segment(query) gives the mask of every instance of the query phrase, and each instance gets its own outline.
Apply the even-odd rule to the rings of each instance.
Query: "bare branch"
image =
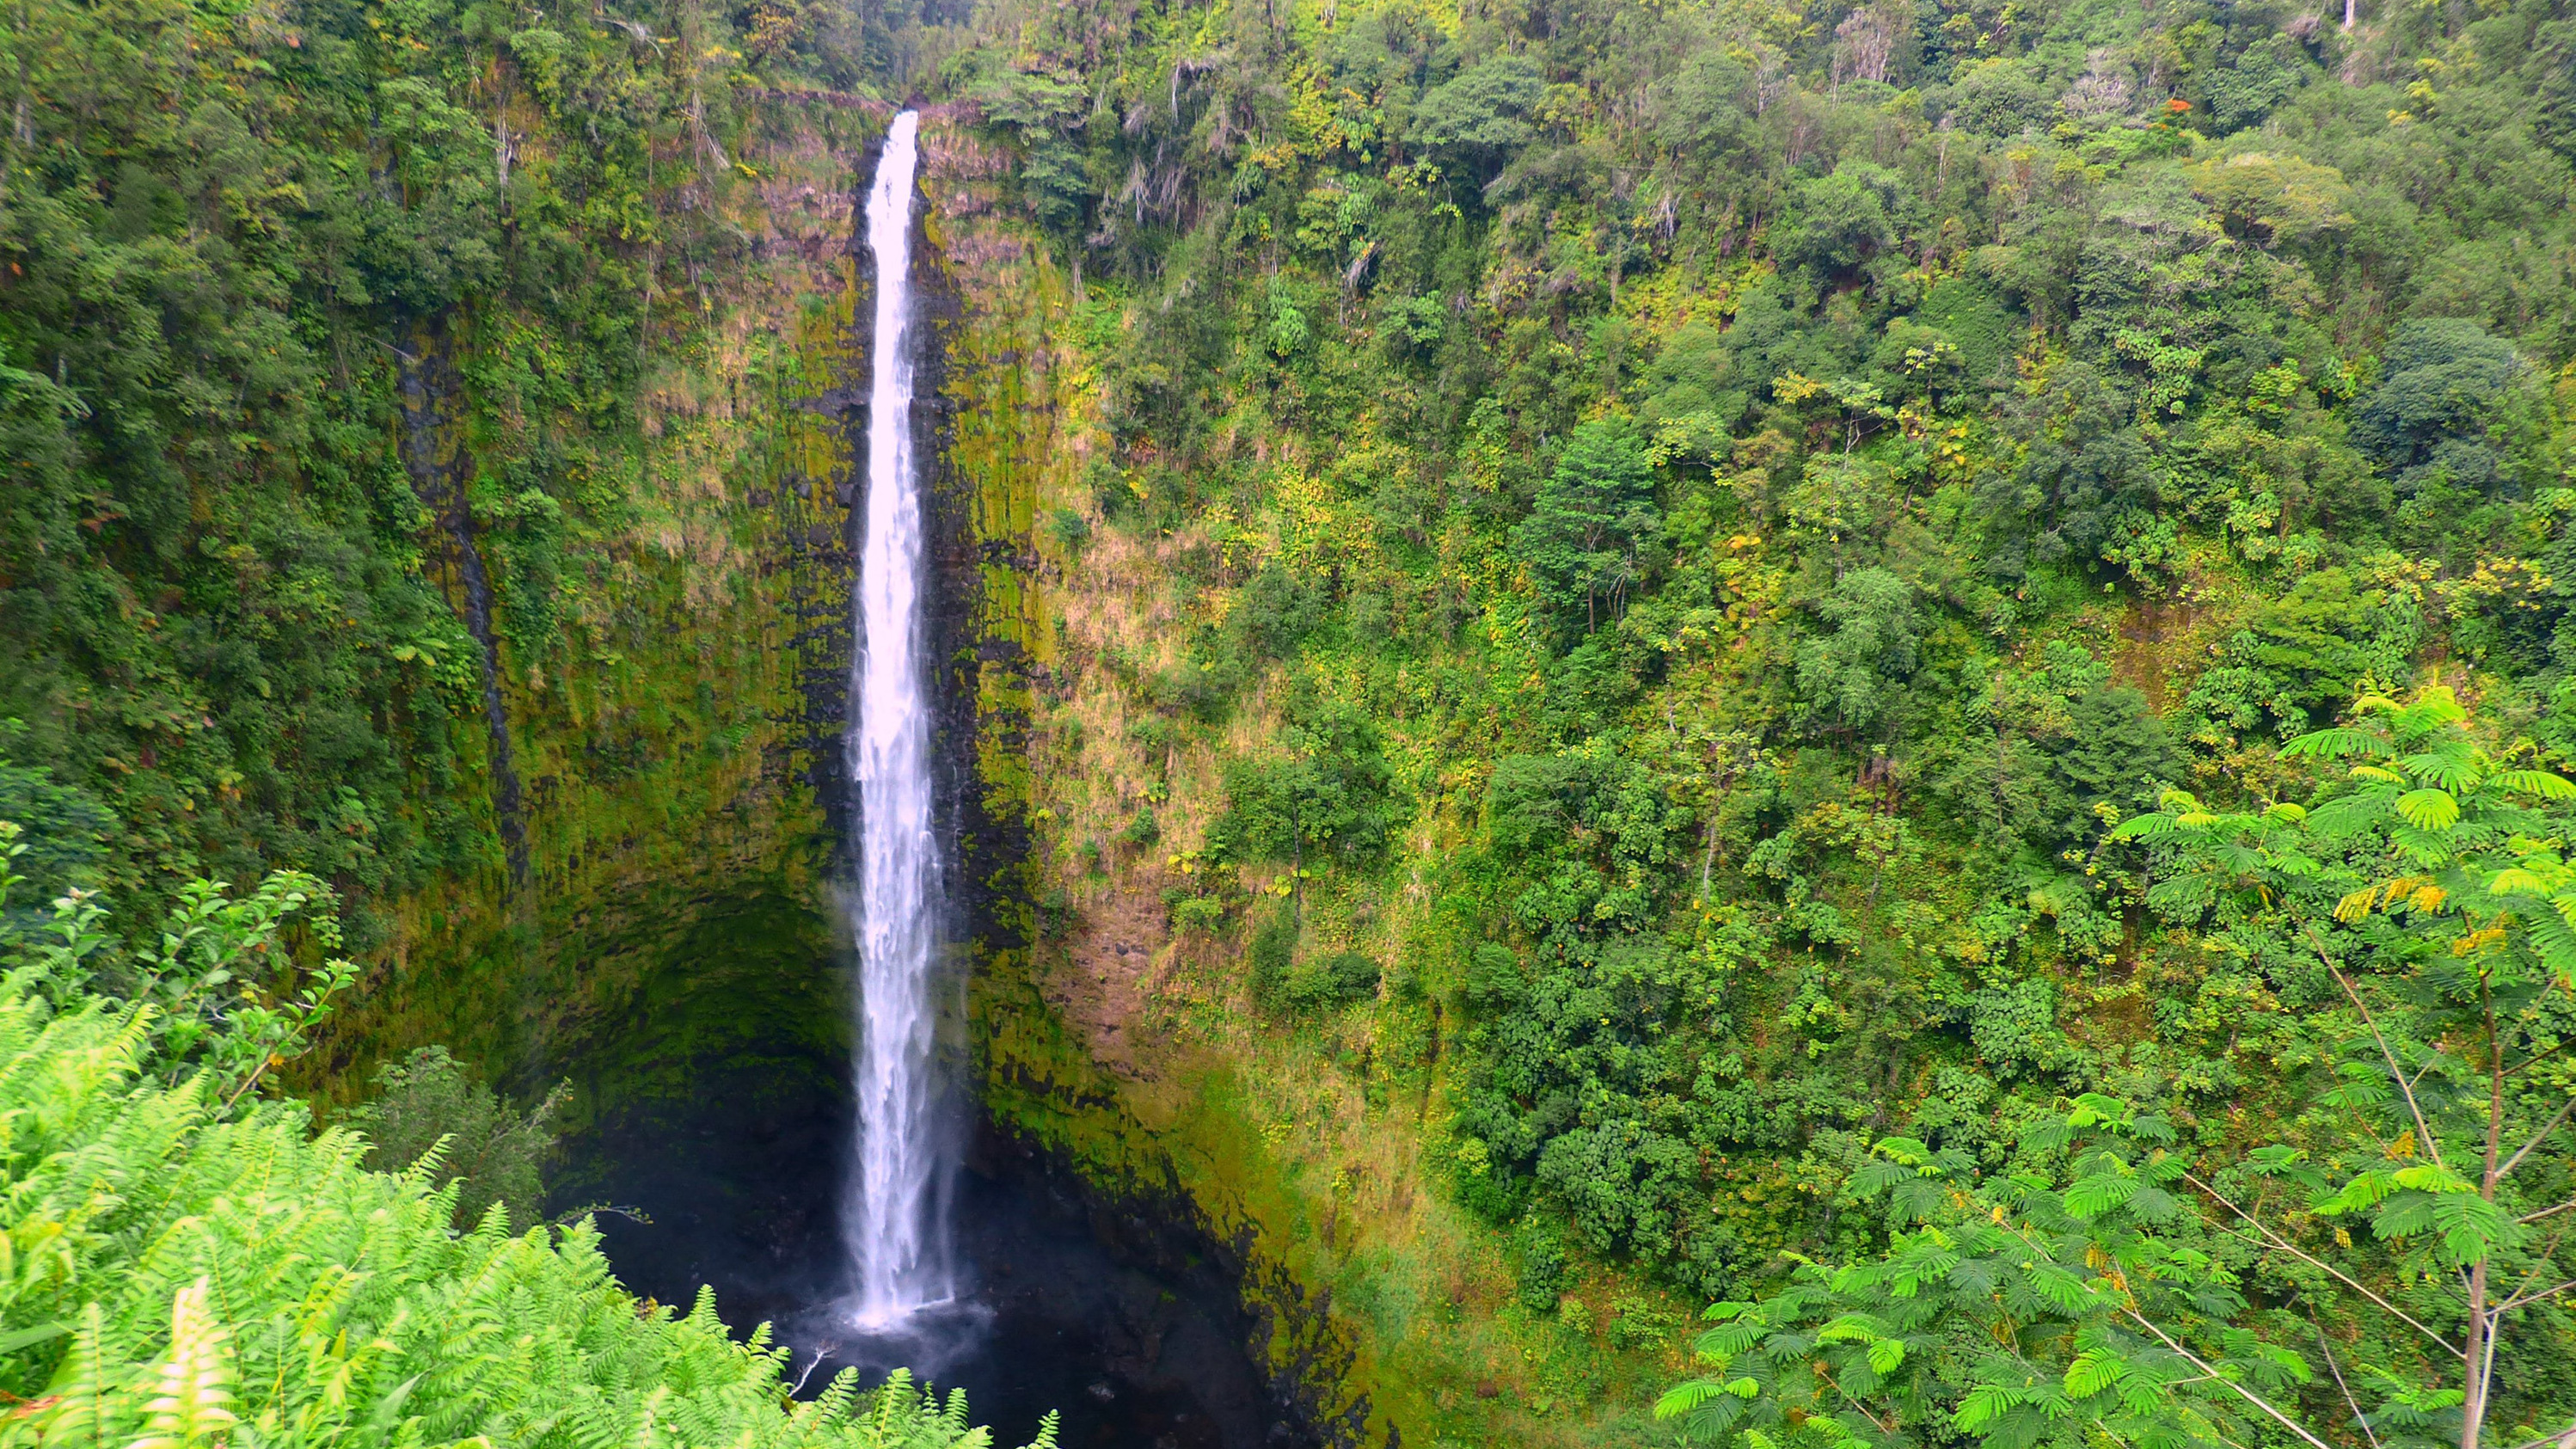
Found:
[[[789,1391],[789,1396],[793,1398],[802,1391],[811,1375],[820,1364],[831,1356],[832,1350],[830,1345],[817,1350],[814,1357],[805,1368]]]
[[[2284,1236],[2246,1211],[2195,1174],[2185,1173],[2184,1178],[2259,1232],[2258,1244],[2286,1252],[2332,1276],[2388,1313],[2437,1343],[2453,1356],[2465,1357],[2465,1350],[2454,1345],[2441,1334],[2405,1312],[2337,1267],[2302,1250]],[[2246,1235],[2221,1225],[2221,1230],[2243,1239]]]
[[[2372,1014],[2345,973],[2330,958],[2312,925],[2305,928],[2305,933],[2313,949],[2362,1016],[2400,1089],[2416,1124],[2419,1138],[2436,1167],[2443,1166],[2438,1138],[2432,1133],[2415,1096],[2413,1081],[2406,1076]]]
[[[2355,1399],[2341,1371],[2327,1335],[2311,1306],[2309,1315],[2319,1337],[2321,1348],[2339,1390],[2353,1413],[2355,1421],[2361,1425],[2374,1449],[2380,1449],[2381,1441],[2369,1421],[2368,1416]]]
[[[2524,1215],[2516,1220],[2518,1224],[2528,1224],[2576,1208],[2576,1198],[2555,1206]]]
[[[2336,1449],[2332,1445],[2287,1416],[2283,1411],[2239,1383],[2220,1375],[2212,1365],[2132,1308],[2122,1307],[2122,1313],[2152,1334],[2170,1350],[2218,1380],[2228,1389],[2316,1449]]]
[[[2499,1182],[2513,1171],[2524,1158],[2534,1150],[2570,1116],[2571,1111],[2576,1111],[2576,1095],[2572,1097],[2517,1151],[2495,1172],[2495,1180]]]
[[[2508,1297],[2518,1295],[2539,1279],[2544,1270],[2556,1267],[2555,1254],[2568,1229],[2563,1224],[2549,1239],[2535,1256],[2535,1261],[2522,1280]]]
[[[2576,1279],[2569,1279],[2541,1291],[2518,1295],[2496,1306],[2491,1312],[2499,1315],[2509,1310],[2548,1298],[2576,1287]]]
[[[2576,1038],[2570,1038],[2544,1050],[2538,1051],[2518,1062],[2504,1069],[2504,1075],[2509,1078],[2529,1067],[2550,1059],[2569,1045],[2576,1044]]]
[[[1891,1434],[1895,1433],[1893,1424],[1882,1421],[1836,1380],[1834,1386],[1848,1404],[1858,1412],[1883,1434]]]
[[[2576,1449],[2576,1424],[2572,1424],[2569,1429],[2506,1447],[2508,1449]]]

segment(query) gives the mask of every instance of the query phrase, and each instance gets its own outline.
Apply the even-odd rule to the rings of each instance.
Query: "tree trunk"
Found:
[[[2489,1323],[2486,1308],[2488,1262],[2483,1258],[2472,1267],[2467,1287],[2468,1321],[2465,1354],[2463,1421],[2460,1441],[2461,1449],[2479,1449],[2483,1417],[2487,1407],[2487,1384],[2485,1362],[2489,1355],[2488,1335]]]
[[[2460,1444],[2463,1449],[2479,1449],[2483,1421],[2489,1406],[2493,1331],[2502,1326],[2490,1317],[2487,1302],[2490,1249],[2471,1268],[2466,1286],[2467,1332],[2464,1347],[2464,1403]],[[2489,985],[2481,980],[2480,993],[2490,1051],[2490,1099],[2480,1197],[2491,1206],[2495,1202],[2499,1180],[2499,1161],[2504,1110],[2505,1071]]]

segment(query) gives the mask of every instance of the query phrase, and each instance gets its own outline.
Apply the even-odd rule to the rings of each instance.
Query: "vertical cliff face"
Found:
[[[1533,1314],[1502,1239],[1442,1190],[1455,1171],[1441,1116],[1444,1023],[1439,1000],[1399,994],[1388,1025],[1328,1021],[1299,1030],[1246,1009],[1244,942],[1271,903],[1299,890],[1296,877],[1263,871],[1226,897],[1203,849],[1225,804],[1224,756],[1277,747],[1285,702],[1254,686],[1213,717],[1190,704],[1209,581],[1258,567],[1262,520],[1234,516],[1227,501],[1170,528],[1112,520],[1103,496],[1128,487],[1103,428],[1101,358],[1150,302],[1084,296],[1000,185],[1008,161],[933,111],[924,128],[925,185],[954,312],[945,322],[943,496],[971,511],[980,572],[970,642],[948,656],[976,679],[978,788],[986,840],[971,1036],[987,1116],[1000,1136],[1074,1169],[1099,1195],[1223,1262],[1254,1322],[1249,1347],[1319,1441],[1344,1446],[1453,1442],[1565,1443],[1656,1432],[1618,1406],[1646,1402],[1644,1383],[1679,1366],[1671,1337],[1622,1353],[1566,1353],[1555,1313]],[[1424,874],[1381,903],[1391,943],[1430,929]],[[1299,899],[1318,919],[1363,908],[1321,885]],[[1621,1309],[1642,1321],[1665,1306],[1637,1296]]]
[[[575,565],[594,608],[571,651],[522,658],[493,627],[494,591],[467,504],[479,440],[466,394],[509,335],[461,316],[419,330],[403,366],[402,457],[423,502],[441,517],[433,569],[484,655],[476,729],[458,732],[466,766],[453,784],[502,844],[481,869],[443,877],[398,901],[390,955],[338,1025],[329,1064],[338,1089],[355,1091],[376,1061],[436,1040],[521,1089],[569,1076],[577,1089],[568,1127],[580,1141],[637,1140],[682,1105],[720,1088],[750,1102],[842,1092],[846,1010],[824,898],[845,821],[840,740],[847,689],[855,410],[841,404],[866,371],[864,281],[852,251],[850,205],[881,119],[862,109],[783,97],[738,162],[759,180],[714,200],[741,246],[703,274],[702,314],[649,352],[640,411],[644,440],[638,509],[620,533],[589,539]],[[599,1155],[571,1175],[575,1196],[609,1188]]]
[[[1338,1446],[1397,1444],[1405,1431],[1385,1409],[1370,1342],[1334,1310],[1330,1285],[1311,1279],[1293,1247],[1311,1228],[1262,1155],[1222,1065],[1186,1043],[1159,1037],[1136,998],[1154,959],[1172,946],[1163,925],[1165,868],[1141,855],[1098,900],[1068,899],[1053,867],[1074,854],[1060,810],[1061,782],[1046,778],[1096,660],[1067,660],[1060,647],[1073,618],[1100,606],[1110,589],[1095,566],[1039,520],[1073,510],[1093,442],[1094,380],[1070,334],[1078,286],[998,196],[1007,161],[937,108],[924,115],[924,174],[943,305],[939,498],[955,543],[941,563],[955,593],[945,648],[958,706],[973,706],[965,854],[973,893],[972,1054],[997,1152],[1036,1152],[1078,1173],[1132,1252],[1212,1264],[1234,1283],[1250,1316],[1248,1349],[1270,1378],[1270,1394],[1300,1435]],[[1120,961],[1122,972],[1089,970],[1095,956]]]

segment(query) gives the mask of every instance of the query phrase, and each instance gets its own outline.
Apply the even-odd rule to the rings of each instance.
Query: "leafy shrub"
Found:
[[[1217,897],[1184,895],[1170,901],[1170,922],[1175,933],[1211,935],[1222,928],[1227,912],[1225,901]]]
[[[1902,181],[1884,168],[1853,160],[1838,167],[1831,175],[1798,184],[1774,251],[1783,267],[1807,267],[1821,277],[1848,273],[1896,239],[1896,218],[1905,201]]]
[[[1283,903],[1255,933],[1246,951],[1250,992],[1256,1005],[1271,1007],[1286,1003],[1293,966],[1298,929],[1293,911]]]
[[[1239,659],[1220,649],[1204,647],[1189,651],[1169,669],[1156,675],[1153,682],[1155,704],[1161,708],[1184,714],[1205,724],[1220,723],[1227,715],[1243,678]]]
[[[1530,142],[1536,134],[1524,118],[1543,96],[1546,83],[1537,65],[1525,56],[1500,55],[1476,65],[1426,94],[1413,114],[1412,139],[1481,181],[1490,178],[1511,155]]]
[[[1131,820],[1117,832],[1117,839],[1127,845],[1140,847],[1152,845],[1160,839],[1160,827],[1154,811],[1149,808],[1140,808]]]
[[[1132,719],[1127,726],[1127,735],[1144,753],[1150,766],[1159,769],[1164,758],[1174,746],[1178,738],[1178,730],[1171,720],[1155,715],[1145,715]]]
[[[1540,491],[1532,513],[1515,534],[1516,550],[1563,628],[1571,629],[1578,618],[1585,634],[1619,612],[1652,563],[1651,548],[1661,527],[1650,462],[1632,424],[1621,420],[1604,420],[1583,424],[1575,432]]]
[[[1345,950],[1323,958],[1290,978],[1287,995],[1291,1005],[1308,1010],[1342,1005],[1375,995],[1383,973],[1378,962],[1362,952]]]
[[[1209,831],[1210,856],[1220,861],[1303,860],[1309,851],[1360,861],[1372,859],[1383,849],[1393,825],[1394,785],[1374,722],[1346,701],[1308,698],[1296,702],[1279,737],[1283,754],[1233,762],[1224,774],[1229,810]]]
[[[374,1145],[367,1164],[379,1172],[409,1172],[435,1149],[434,1166],[423,1167],[433,1191],[456,1184],[456,1223],[471,1228],[495,1202],[505,1206],[510,1221],[527,1226],[542,1221],[543,1169],[556,1145],[550,1123],[569,1091],[569,1084],[559,1084],[532,1108],[520,1111],[501,1099],[492,1088],[473,1078],[441,1045],[418,1048],[402,1061],[384,1064],[372,1078],[379,1094],[347,1115],[348,1126],[366,1133]]]
[[[1963,373],[1972,384],[1995,382],[2001,363],[2010,355],[2013,339],[2012,314],[1991,289],[1969,278],[1950,278],[1930,287],[1912,315],[1916,321],[1937,331],[1959,349]]]
[[[2257,125],[2316,72],[2291,36],[2276,33],[2245,49],[2230,66],[2213,70],[2206,80],[2212,117],[2220,131],[2230,131]]]
[[[2399,683],[2412,673],[2410,658],[2421,638],[2421,607],[2398,590],[2365,586],[2344,569],[2326,569],[2302,578],[2285,596],[2261,606],[2243,628],[2220,646],[2220,660],[2196,682],[2185,706],[2202,715],[2209,733],[2251,732],[2268,725],[2285,738],[2326,722],[2351,702],[2363,680]]]
[[[1069,552],[1078,550],[1090,539],[1090,524],[1085,515],[1073,508],[1059,507],[1049,511],[1046,518],[1047,531],[1060,547]]]
[[[1903,686],[1918,666],[1921,626],[1915,616],[1913,590],[1901,579],[1881,567],[1847,573],[1815,607],[1825,627],[1801,642],[1795,651],[1798,688],[1819,720],[1855,732],[1877,724],[1896,706]]]
[[[2382,381],[2353,408],[2353,438],[2392,479],[2402,497],[2443,486],[2474,494],[2492,494],[2507,485],[2511,470],[2510,445],[2517,443],[2531,372],[2514,347],[2472,322],[2454,317],[2412,320],[2399,328],[2384,355]]]
[[[1465,984],[1465,995],[1469,1004],[1482,1010],[1508,1010],[1524,998],[1527,988],[1519,957],[1507,947],[1491,942],[1478,944],[1471,953]]]
[[[17,863],[26,873],[30,905],[0,918],[0,946],[35,925],[37,911],[70,887],[94,885],[92,870],[105,854],[106,841],[117,828],[116,817],[89,792],[77,786],[56,783],[50,771],[11,764],[5,750],[10,741],[24,732],[24,725],[15,719],[0,719],[0,819],[18,822],[28,831]]]
[[[1516,1291],[1521,1304],[1533,1312],[1547,1312],[1557,1306],[1568,1279],[1568,1265],[1561,1242],[1553,1229],[1535,1223],[1525,1225],[1518,1235],[1519,1256]]]
[[[2079,1060],[2079,1052],[2056,1025],[2056,991],[2050,982],[2033,978],[2007,986],[1987,988],[1976,993],[1970,1015],[1971,1036],[1980,1057],[2001,1080],[2067,1068]]]
[[[1657,1347],[1667,1342],[1690,1320],[1687,1316],[1639,1296],[1623,1295],[1613,1300],[1608,1337],[1613,1348]]]
[[[1245,656],[1259,661],[1286,658],[1323,625],[1329,610],[1329,600],[1321,587],[1274,558],[1238,591],[1226,624],[1232,641]]]
[[[2010,59],[1994,59],[1962,67],[1951,94],[1952,115],[1961,129],[1996,137],[2013,136],[2050,124],[2058,106],[2045,88],[2021,65]]]

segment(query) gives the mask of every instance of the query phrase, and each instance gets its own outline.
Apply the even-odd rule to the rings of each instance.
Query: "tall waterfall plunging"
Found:
[[[863,539],[854,602],[859,643],[851,684],[857,712],[848,753],[860,800],[859,889],[851,904],[860,959],[855,1074],[858,1142],[842,1220],[857,1283],[856,1318],[863,1327],[888,1327],[920,1308],[953,1298],[953,1274],[941,1211],[944,1148],[935,1115],[933,980],[943,883],[931,810],[930,711],[923,657],[923,513],[913,456],[910,239],[918,118],[905,111],[893,121],[864,211],[876,280]]]

